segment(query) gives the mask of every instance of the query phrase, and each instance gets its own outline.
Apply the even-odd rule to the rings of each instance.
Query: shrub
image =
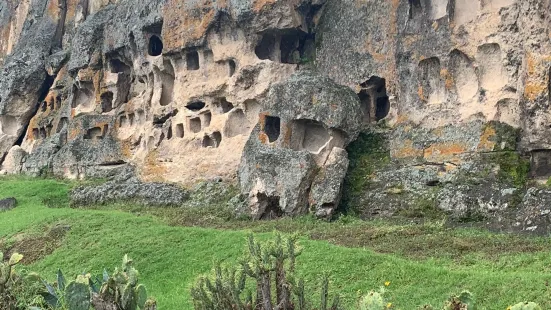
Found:
[[[91,308],[99,310],[156,310],[156,303],[152,299],[148,299],[146,289],[143,285],[138,283],[139,273],[133,266],[132,260],[125,255],[121,269],[116,268],[111,277],[105,270],[102,281],[98,280],[93,280],[89,274],[83,275],[79,275],[75,280],[70,282],[66,286],[66,281],[61,271],[58,271],[56,283],[50,284],[44,281],[45,290],[42,294],[47,304],[50,309],[87,310]]]
[[[265,243],[258,242],[253,236],[249,234],[247,247],[244,255],[237,267],[222,267],[218,263],[214,269],[214,274],[209,277],[201,277],[191,291],[195,310],[274,310],[278,309],[285,310],[295,309],[300,310],[314,309],[312,306],[313,302],[307,298],[303,280],[295,277],[296,258],[301,252],[297,244],[297,236],[284,238],[277,233],[272,241]],[[334,298],[330,305],[328,301],[328,277],[325,275],[321,287],[321,299],[315,309],[326,310],[340,310],[338,297]],[[251,281],[250,285],[256,288],[254,296],[252,292],[247,289],[247,280]]]

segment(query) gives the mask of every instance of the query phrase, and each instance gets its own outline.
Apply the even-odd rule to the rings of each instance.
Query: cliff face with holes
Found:
[[[132,165],[141,181],[171,182],[189,186],[203,180],[239,181],[249,210],[257,219],[311,211],[323,217],[331,216],[339,204],[356,210],[365,217],[403,215],[424,216],[429,210],[450,212],[459,221],[479,221],[508,230],[548,231],[550,192],[542,185],[551,175],[551,123],[549,109],[550,34],[548,0],[190,0],[9,0],[0,2],[0,162],[3,173],[52,174],[69,178],[111,177]]]

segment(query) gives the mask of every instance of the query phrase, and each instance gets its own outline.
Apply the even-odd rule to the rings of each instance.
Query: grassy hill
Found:
[[[188,227],[176,225],[178,217],[191,219],[193,211],[200,217],[205,217],[206,212],[172,209],[149,210],[145,208],[110,206],[94,209],[68,209],[65,198],[70,185],[56,180],[12,178],[0,178],[0,198],[12,196],[19,200],[18,208],[0,214],[0,249],[27,245],[31,260],[26,267],[52,280],[58,268],[62,268],[67,277],[87,271],[98,275],[103,269],[118,266],[125,253],[133,258],[141,276],[141,281],[158,301],[159,309],[192,309],[189,289],[199,275],[209,272],[215,259],[231,263],[242,253],[246,236],[250,230],[258,231],[261,238],[270,238],[270,230],[282,227],[285,232],[297,231],[304,236],[300,242],[305,251],[298,259],[298,272],[305,277],[308,288],[316,288],[323,272],[330,273],[331,291],[341,293],[346,305],[353,310],[359,293],[378,288],[390,280],[389,297],[396,309],[413,309],[425,303],[440,305],[451,294],[467,289],[474,293],[482,309],[505,309],[511,304],[526,300],[536,301],[545,309],[551,309],[550,297],[546,281],[551,280],[551,243],[548,238],[527,238],[495,234],[463,229],[451,229],[427,225],[397,225],[385,223],[370,223],[353,220],[330,223],[318,222],[308,218],[288,219],[277,222],[234,222],[217,219],[208,222],[201,218],[202,227]],[[51,228],[61,226],[70,228],[64,236],[50,237]],[[60,208],[47,208],[45,201]],[[186,226],[190,221],[180,221]]]

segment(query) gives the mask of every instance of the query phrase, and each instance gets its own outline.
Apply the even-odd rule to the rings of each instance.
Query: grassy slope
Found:
[[[0,238],[10,236],[20,232],[41,230],[46,223],[63,222],[72,227],[61,248],[29,267],[52,279],[58,267],[62,267],[67,276],[84,271],[98,273],[105,267],[114,268],[126,252],[135,259],[143,281],[158,300],[160,309],[190,309],[189,288],[198,275],[209,271],[214,259],[233,260],[242,252],[246,231],[215,230],[211,229],[168,226],[159,219],[149,216],[136,216],[125,212],[94,210],[50,209],[42,205],[43,196],[62,196],[67,190],[67,185],[49,180],[0,179],[0,196],[15,196],[19,201],[19,207],[6,213],[0,213]],[[547,253],[525,254],[510,257],[506,261],[500,260],[493,261],[473,259],[469,264],[459,265],[439,259],[409,260],[393,254],[377,254],[367,249],[338,247],[327,242],[303,239],[300,244],[306,249],[299,260],[299,272],[305,276],[309,285],[315,288],[321,272],[328,272],[331,276],[333,291],[343,293],[346,303],[350,306],[355,302],[358,292],[378,287],[385,281],[391,281],[390,294],[392,302],[400,309],[412,309],[426,301],[438,305],[450,294],[468,288],[476,295],[483,309],[504,309],[510,304],[527,299],[537,301],[546,309],[551,309],[545,281],[551,278],[551,272],[548,267]]]

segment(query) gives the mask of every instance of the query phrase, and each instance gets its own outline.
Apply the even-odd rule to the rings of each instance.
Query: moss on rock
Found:
[[[374,173],[379,169],[383,168],[390,163],[390,152],[387,144],[387,140],[384,134],[372,131],[362,131],[357,140],[350,144],[347,150],[349,154],[349,158],[350,162],[347,174],[345,179],[343,192],[342,205],[346,210],[350,210],[352,206],[362,194],[365,190],[369,189],[369,185]]]

